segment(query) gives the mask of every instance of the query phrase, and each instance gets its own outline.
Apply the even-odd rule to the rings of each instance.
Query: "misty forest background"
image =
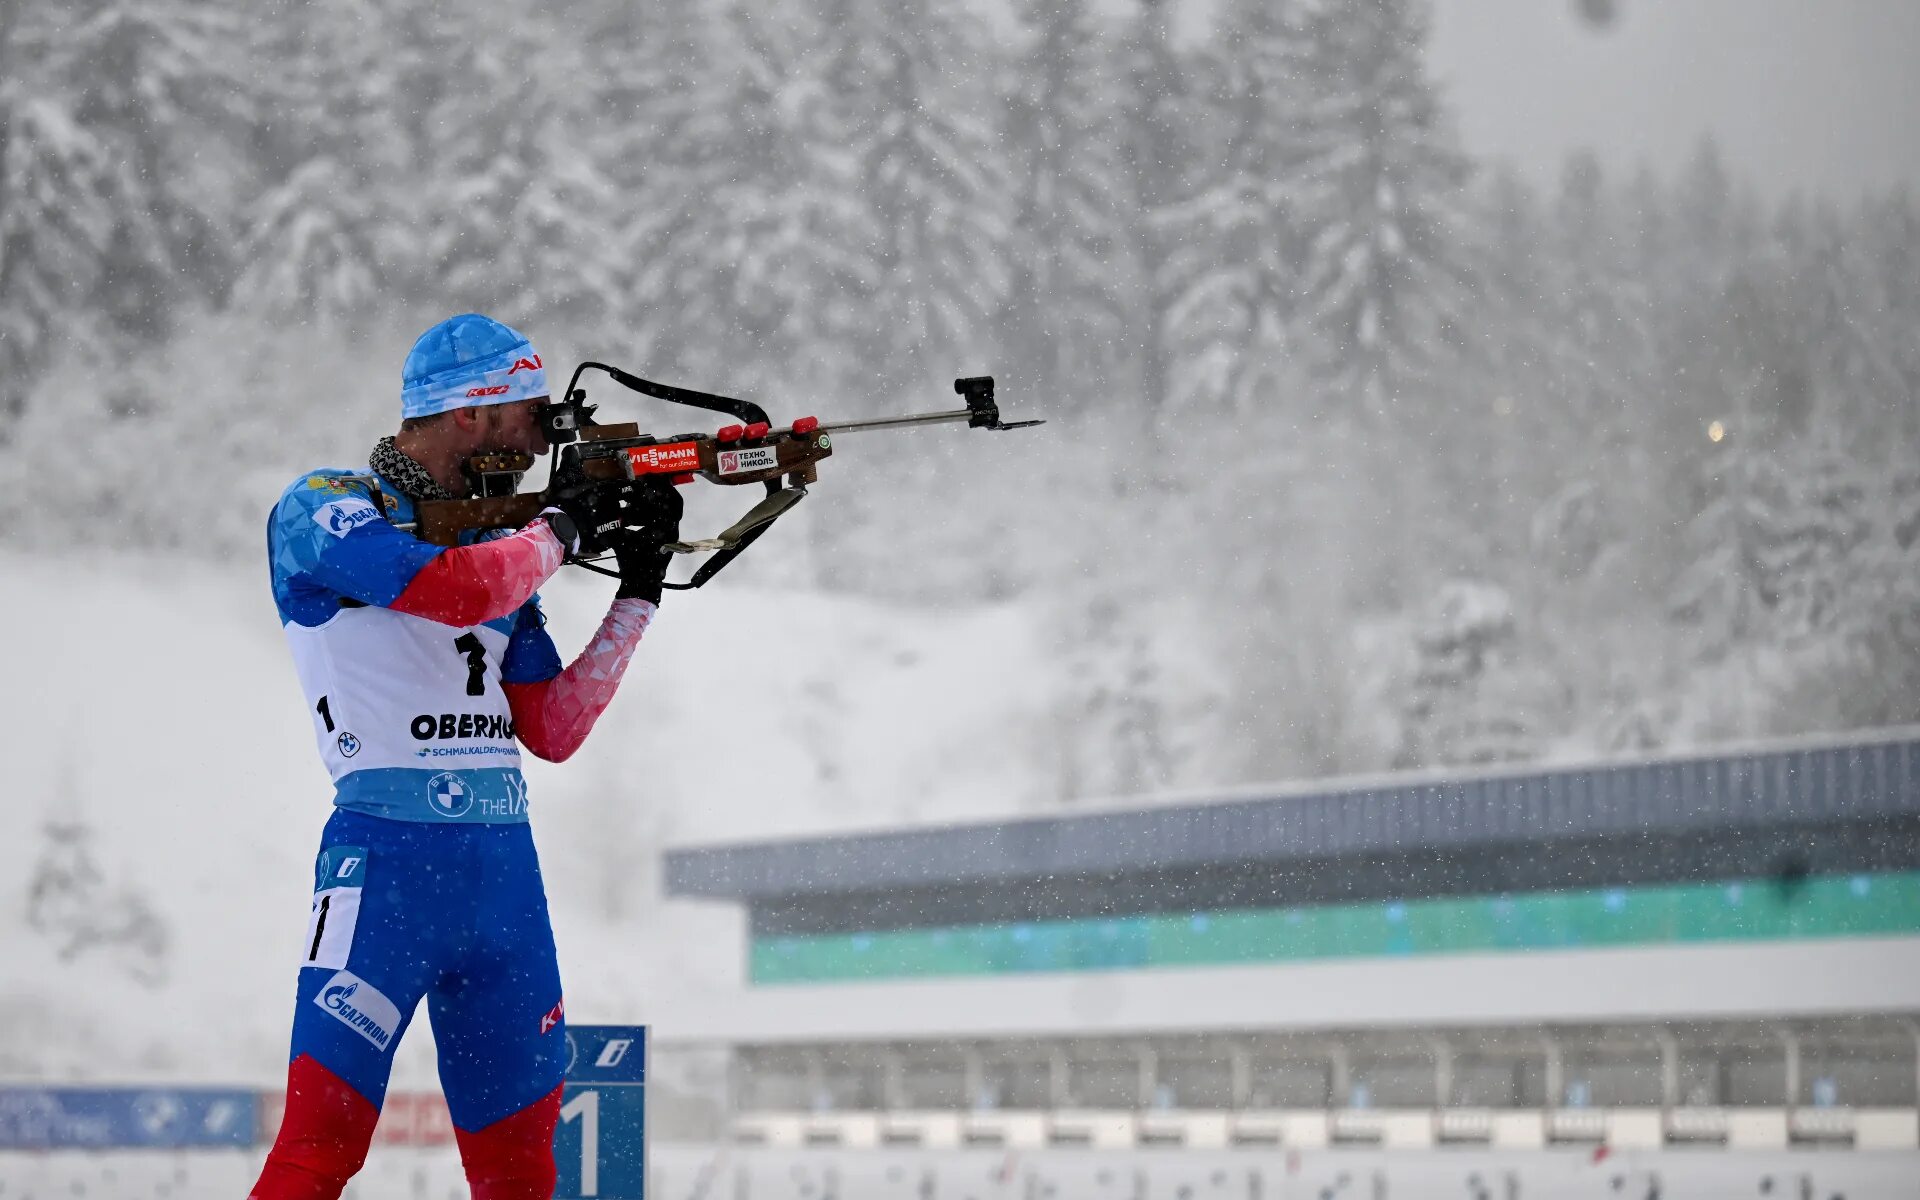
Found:
[[[665,381],[759,398],[779,417],[889,415],[953,406],[952,376],[993,372],[1008,416],[1048,418],[1038,432],[845,437],[812,502],[715,585],[851,593],[909,605],[1022,604],[1042,613],[1064,697],[1044,763],[1056,799],[1393,768],[1607,755],[1920,720],[1920,214],[1908,193],[1848,201],[1762,197],[1706,144],[1677,176],[1614,172],[1581,155],[1545,190],[1464,154],[1424,61],[1424,6],[1405,0],[1218,0],[1203,23],[1170,22],[1169,5],[892,0],[470,3],[451,13],[405,0],[264,4],[249,0],[0,1],[0,544],[35,553],[258,565],[263,513],[285,481],[315,463],[355,464],[395,419],[400,361],[414,334],[450,311],[485,310],[529,332],[553,369],[595,356]],[[661,433],[712,426],[677,412],[652,419]],[[716,526],[744,502],[701,498]]]

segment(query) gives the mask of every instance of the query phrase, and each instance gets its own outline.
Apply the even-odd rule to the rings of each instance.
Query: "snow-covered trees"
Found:
[[[1166,201],[1155,217],[1168,245],[1159,278],[1167,292],[1167,323],[1179,366],[1168,392],[1176,403],[1198,398],[1221,400],[1243,410],[1274,389],[1277,373],[1284,373],[1299,349],[1294,335],[1302,261],[1301,176],[1313,99],[1305,88],[1308,42],[1293,6],[1243,0],[1225,10],[1215,45],[1197,55],[1190,72],[1207,82],[1199,91],[1214,122],[1222,156],[1215,162],[1203,158],[1177,200]]]
[[[1536,757],[1540,740],[1534,724],[1546,715],[1514,701],[1510,687],[1503,689],[1515,652],[1517,620],[1511,596],[1501,587],[1484,581],[1450,580],[1410,620],[1407,632],[1411,667],[1401,689],[1403,732],[1395,765],[1491,763]]]
[[[97,954],[144,985],[151,986],[165,980],[168,931],[146,898],[125,886],[115,887],[99,866],[93,850],[93,829],[81,822],[50,824],[43,829],[45,839],[27,886],[26,918],[29,928],[54,944],[61,961]]]
[[[1011,65],[1004,125],[1011,148],[1013,219],[1006,249],[1012,273],[998,313],[998,339],[1015,379],[1042,395],[1083,402],[1133,385],[1127,367],[1138,357],[1129,343],[1134,306],[1130,302],[1144,283],[1131,238],[1143,219],[1126,167],[1125,84],[1119,29],[1097,15],[1087,0],[1035,4],[1026,12],[1030,43]]]
[[[1166,292],[1166,321],[1180,364],[1166,390],[1172,397],[1214,397],[1243,408],[1270,393],[1291,359],[1309,362],[1343,407],[1379,414],[1402,387],[1416,382],[1457,350],[1468,332],[1463,312],[1473,276],[1468,164],[1457,148],[1423,64],[1424,14],[1418,3],[1244,2],[1223,5],[1213,42],[1195,54],[1190,69],[1203,146],[1188,149],[1181,187],[1152,213],[1166,237],[1157,275]]]
[[[633,265],[636,326],[664,368],[690,371],[726,390],[780,380],[819,382],[845,377],[860,356],[876,271],[865,249],[878,235],[854,178],[855,166],[829,86],[828,66],[835,49],[831,30],[804,12],[774,11],[732,0],[714,0],[691,9],[679,34],[687,53],[663,60],[634,100],[634,118],[649,134],[625,242]]]
[[[1302,130],[1306,143],[1297,172],[1306,245],[1299,281],[1303,321],[1321,345],[1329,377],[1376,411],[1458,342],[1468,290],[1463,186],[1469,173],[1424,67],[1425,17],[1418,0],[1372,0],[1307,6],[1302,20],[1307,43],[1305,91],[1311,108]]]
[[[237,65],[244,60],[248,28],[234,2],[172,0],[83,0],[61,5],[13,4],[0,11],[0,377],[0,412],[18,405],[20,381],[43,364],[58,329],[81,319],[108,332],[147,335],[165,332],[173,303],[224,288],[231,266],[227,236],[238,201],[249,187],[249,164],[237,143],[252,97]]]
[[[108,147],[109,173],[94,183],[112,199],[116,218],[102,258],[110,282],[96,300],[121,328],[141,334],[164,330],[167,308],[181,296],[224,288],[231,268],[230,237],[236,203],[251,185],[251,170],[239,140],[258,103],[251,79],[242,73],[252,32],[242,6],[229,0],[87,0],[61,7],[66,20],[48,36],[41,80],[81,127]]]
[[[592,93],[549,85],[535,67],[554,71],[560,78],[588,78],[589,49],[567,31],[533,25],[506,39],[479,37],[464,47],[465,87],[443,99],[435,111],[436,140],[425,185],[427,288],[454,309],[511,312],[531,328],[567,326],[609,337],[621,326],[628,273],[622,257],[607,252],[616,245],[621,202],[605,161],[589,142]]]
[[[871,239],[856,249],[871,279],[866,346],[881,377],[916,381],[954,365],[962,348],[981,337],[1007,288],[1007,256],[1010,237],[1009,170],[994,137],[1000,117],[993,66],[977,21],[954,0],[834,0],[827,25],[836,45],[826,65],[830,102],[852,158],[851,183],[871,216]]]
[[[402,61],[386,51],[393,15],[376,0],[343,0],[339,3],[293,7],[267,46],[289,69],[275,78],[259,150],[271,176],[239,216],[244,229],[238,252],[244,268],[236,288],[236,302],[256,310],[329,322],[368,314],[393,290],[408,283],[417,254],[401,193],[391,184],[417,160],[404,127],[392,114],[404,106]]]
[[[35,95],[22,75],[0,74],[0,253],[0,378],[7,380],[0,412],[16,411],[22,400],[21,382],[44,362],[57,324],[90,293],[100,276],[115,222],[109,148],[59,104]],[[9,48],[17,54],[24,39],[17,31]]]
[[[1055,421],[1022,450],[922,439],[834,498],[804,565],[814,582],[922,600],[1048,598],[1063,630],[1105,630],[1130,660],[1163,645],[1162,613],[1230,613],[1194,653],[1227,674],[1211,692],[1173,661],[1076,663],[1060,723],[1086,740],[1062,758],[1078,789],[1177,784],[1202,761],[1267,774],[1546,753],[1559,741],[1605,749],[1814,723],[1906,719],[1919,674],[1920,212],[1912,195],[1765,203],[1710,143],[1671,177],[1576,155],[1554,181],[1472,169],[1424,66],[1420,0],[1048,0],[979,7],[959,0],[692,0],[682,5],[474,0],[456,21],[423,0],[244,5],[235,0],[0,0],[0,415],[40,388],[49,400],[0,423],[0,466],[33,470],[63,460],[75,415],[122,422],[163,451],[142,470],[213,474],[278,433],[298,467],[312,448],[355,455],[363,414],[388,411],[377,387],[342,398],[331,380],[295,378],[313,360],[395,365],[411,331],[453,307],[494,309],[562,357],[581,350],[665,378],[837,417],[935,406],[949,376],[991,369],[1009,405]],[[77,541],[122,535],[251,554],[258,523],[211,492],[170,512],[135,507],[138,488],[66,472],[42,488],[0,492],[11,537]],[[1451,663],[1450,607],[1465,605],[1458,580],[1499,591],[1510,619],[1479,632],[1499,669],[1369,694],[1364,629],[1396,629],[1406,653]],[[1209,729],[1250,731],[1237,745],[1200,753],[1168,732],[1204,707]],[[199,389],[192,422],[156,410],[184,376]],[[1747,673],[1737,714],[1699,700]],[[1153,562],[1123,567],[1090,547],[1138,545]],[[28,493],[53,519],[21,521]]]

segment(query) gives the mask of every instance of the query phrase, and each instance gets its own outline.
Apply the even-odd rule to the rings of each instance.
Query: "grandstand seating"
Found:
[[[1382,779],[1260,790],[994,824],[677,850],[667,856],[671,893],[745,903],[750,931],[741,1001],[678,1037],[726,1049],[734,1135],[770,1146],[1424,1147],[1920,1146],[1920,739],[1903,730],[1885,736],[1574,768]]]

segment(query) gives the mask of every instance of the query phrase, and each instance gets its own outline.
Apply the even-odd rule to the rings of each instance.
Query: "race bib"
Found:
[[[367,865],[367,853],[365,847],[333,846],[323,850],[316,862],[315,885],[302,966],[340,970],[347,965],[356,928]]]

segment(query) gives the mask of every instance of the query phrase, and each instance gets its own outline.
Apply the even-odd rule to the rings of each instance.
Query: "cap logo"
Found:
[[[483,397],[507,394],[509,387],[503,384],[499,386],[469,389],[466,393],[466,397]]]
[[[521,370],[539,370],[544,368],[539,356],[535,355],[531,358],[517,358],[507,373],[510,375]]]

